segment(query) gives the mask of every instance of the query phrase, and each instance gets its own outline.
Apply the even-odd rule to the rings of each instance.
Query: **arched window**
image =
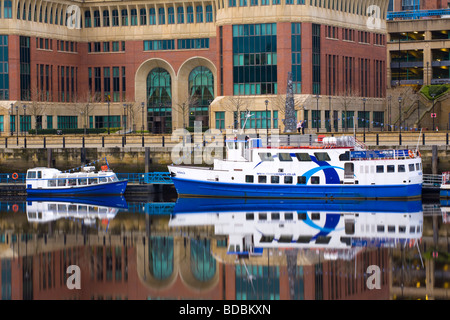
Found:
[[[155,133],[170,133],[172,125],[171,123],[172,119],[172,100],[171,81],[171,77],[167,70],[160,68],[156,68],[151,70],[147,78],[147,89],[148,127],[150,132]]]
[[[193,126],[195,121],[202,121],[202,126],[207,127],[209,122],[208,113],[210,103],[214,98],[214,78],[212,72],[207,67],[199,66],[192,70],[189,76],[189,95],[191,103],[189,115],[189,126]]]

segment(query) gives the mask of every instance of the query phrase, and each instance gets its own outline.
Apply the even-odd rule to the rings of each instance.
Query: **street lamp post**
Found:
[[[266,114],[266,144],[268,147],[268,114],[267,116],[268,109],[268,105],[269,101],[267,100],[265,100],[265,106],[266,110],[264,111],[266,111],[265,116]]]
[[[435,114],[435,94],[431,94],[431,96],[433,99],[432,114],[432,129],[434,132],[435,128],[435,116],[434,118]]]
[[[108,136],[110,133],[110,97],[108,94],[107,99],[108,115],[107,121],[108,129]]]
[[[320,127],[319,120],[319,100],[320,96],[318,95],[316,95],[315,98],[317,99],[316,120],[316,130],[318,134],[319,131],[319,125]]]
[[[399,128],[401,134],[402,128],[402,122],[401,107],[402,97],[400,96],[398,97],[399,107]]]
[[[141,103],[142,115],[142,127],[141,132],[142,130],[142,136],[144,136],[144,127],[145,129],[144,124],[144,109],[145,103],[143,102]]]
[[[126,137],[127,123],[127,105],[125,104],[123,104],[124,110],[123,114],[124,122],[123,120],[124,126],[124,134]]]
[[[392,97],[390,94],[388,97],[388,119],[389,123],[388,126],[388,130],[390,131],[392,130],[391,125],[391,101]]]
[[[331,132],[332,123],[331,118],[332,118],[331,114],[332,116],[331,109],[331,99],[332,99],[330,95],[329,98],[329,120],[328,118],[329,124],[329,132]]]
[[[26,110],[27,106],[25,105],[23,105],[24,114],[22,124],[22,129],[23,127],[25,137],[26,137],[27,127],[26,114]]]
[[[18,147],[19,141],[18,134],[19,120],[19,116],[18,111],[19,107],[17,105],[16,108],[16,119],[15,123],[16,129],[16,143]]]

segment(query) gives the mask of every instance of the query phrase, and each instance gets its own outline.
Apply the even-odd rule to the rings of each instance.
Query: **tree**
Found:
[[[338,105],[340,105],[344,110],[344,114],[342,115],[343,121],[343,131],[347,131],[350,123],[348,115],[348,108],[352,105],[354,106],[361,97],[359,93],[359,91],[351,90],[345,90],[339,94],[336,100]]]
[[[47,92],[37,89],[31,89],[30,92],[31,101],[27,104],[27,112],[35,121],[35,134],[37,135],[38,128],[38,124],[39,122],[42,126],[42,120],[38,122],[38,117],[43,115],[48,105],[48,97]]]
[[[86,132],[89,116],[95,108],[95,103],[97,103],[101,101],[100,96],[97,94],[92,94],[91,92],[87,92],[87,93],[83,95],[75,96],[74,99],[75,103],[73,105],[74,112],[82,117],[83,121],[83,125],[86,134]]]
[[[248,110],[249,106],[251,105],[251,101],[253,101],[253,99],[249,99],[248,97],[238,96],[228,96],[225,101],[225,103],[223,107],[225,111],[232,112],[234,117],[234,121],[233,123],[234,129],[240,129],[240,115],[242,111],[244,111]]]
[[[183,121],[183,126],[184,130],[186,128],[186,124],[189,124],[189,121],[185,121],[190,119],[189,118],[190,108],[197,106],[199,102],[198,98],[196,96],[192,96],[188,94],[181,100],[181,101],[173,106],[173,110],[175,111],[182,117]]]

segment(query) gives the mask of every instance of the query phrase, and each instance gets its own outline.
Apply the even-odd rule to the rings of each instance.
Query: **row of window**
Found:
[[[274,176],[258,175],[256,180],[254,175],[246,175],[245,178],[245,182],[248,183],[268,183],[275,184],[279,184],[282,182],[285,184],[294,184],[294,176]],[[296,184],[303,184],[303,185],[307,183],[307,178],[304,176],[297,176],[297,179]],[[311,184],[320,184],[320,177],[317,176],[313,176],[309,179],[311,180]]]
[[[88,51],[89,53],[94,52],[124,52],[125,50],[125,41],[113,41],[111,42],[89,42],[88,45]]]
[[[258,153],[262,161],[274,161],[274,158],[278,158],[280,162],[281,161],[293,161],[293,156],[295,156],[298,161],[303,162],[308,161],[312,161],[310,154],[306,153],[278,153],[275,155],[271,155],[273,154],[269,152],[267,153]],[[330,161],[331,159],[328,153],[324,152],[315,152],[314,155],[318,162],[319,161]]]
[[[357,32],[358,38],[358,42],[363,43],[370,44],[372,40],[374,45],[386,45],[386,36],[382,34],[368,32],[366,31],[359,31],[352,29],[346,28],[342,28],[342,39],[348,41],[354,42],[356,38],[355,36]],[[325,26],[325,37],[332,39],[340,39],[339,32],[340,28],[335,26]]]
[[[213,22],[213,10],[212,5],[207,5],[204,7],[201,5],[197,5],[194,12],[194,6],[186,6],[186,11],[184,6],[151,8],[129,9],[114,9],[94,10],[91,17],[91,11],[88,10],[84,12],[84,27],[88,28],[93,27],[127,26],[150,25],[182,24],[201,23],[205,22],[208,23]]]
[[[377,165],[376,168],[376,173],[386,173],[384,172],[391,173],[396,173],[394,172],[402,173],[406,172],[406,165],[400,164],[401,165],[397,165],[397,172],[395,169],[396,165],[385,165],[387,166],[381,165]],[[418,171],[422,170],[421,169],[421,163],[417,163],[413,164],[409,164],[408,167],[409,172]],[[365,168],[361,167],[361,171]]]

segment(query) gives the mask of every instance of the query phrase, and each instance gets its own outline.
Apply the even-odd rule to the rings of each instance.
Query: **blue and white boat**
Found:
[[[231,140],[226,141],[226,159],[214,159],[214,164],[212,168],[177,165],[172,165],[168,167],[175,186],[180,197],[231,197],[254,198],[285,198],[306,199],[317,198],[364,199],[384,199],[421,198],[423,177],[420,153],[416,150],[399,149],[385,150],[369,150],[355,140],[353,136],[337,137],[325,138],[314,146],[263,147],[261,139]]]
[[[100,195],[120,195],[124,194],[128,180],[119,180],[114,172],[107,166],[102,166],[101,171],[95,171],[95,166],[84,166],[80,172],[63,172],[53,168],[39,167],[27,170],[26,181],[26,190],[29,195],[58,195],[62,196],[69,195],[95,196]]]

